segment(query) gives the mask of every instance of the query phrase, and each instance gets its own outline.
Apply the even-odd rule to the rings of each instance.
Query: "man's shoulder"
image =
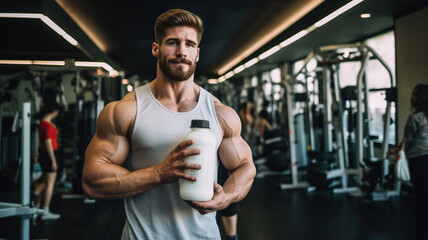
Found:
[[[238,115],[234,109],[228,106],[221,103],[217,98],[213,97],[214,104],[216,111],[217,117],[219,121],[219,123],[224,133],[224,137],[228,137],[231,136],[236,135],[236,132],[240,132],[241,127],[240,124],[240,120]]]
[[[232,108],[226,105],[225,105],[219,100],[215,97],[213,95],[213,101],[214,105],[217,115],[223,116],[224,115],[229,115],[235,113],[236,115],[236,111]]]
[[[118,117],[125,116],[131,114],[136,113],[137,109],[137,101],[134,99],[120,99],[122,100],[112,102],[105,106],[107,111],[111,111],[112,114]]]
[[[102,120],[105,120],[112,123],[119,124],[125,124],[133,121],[135,117],[137,110],[137,102],[135,99],[129,98],[123,98],[122,100],[116,101],[111,102],[106,105],[100,114],[99,118]]]

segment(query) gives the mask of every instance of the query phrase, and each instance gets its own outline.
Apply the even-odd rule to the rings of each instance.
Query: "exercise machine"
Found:
[[[316,187],[324,187],[333,188],[334,193],[359,193],[362,180],[363,172],[366,162],[381,161],[386,152],[389,127],[384,127],[384,135],[380,157],[374,157],[373,140],[370,135],[370,112],[368,100],[369,87],[365,76],[367,61],[372,60],[377,60],[385,67],[390,77],[391,88],[395,83],[392,73],[387,65],[379,55],[371,48],[363,44],[351,44],[327,46],[321,47],[311,52],[304,61],[303,67],[299,70],[295,76],[302,74],[306,77],[306,91],[308,102],[306,109],[306,124],[309,131],[308,138],[308,155],[311,161],[307,175],[307,180]],[[341,88],[338,71],[342,62],[360,62],[360,68],[356,77],[355,96],[355,111],[356,117],[355,126],[346,125],[346,119],[353,120],[353,114],[344,115],[346,107]],[[317,66],[312,72],[308,72],[307,65],[313,59],[317,60]],[[349,144],[345,137],[355,137],[355,147]],[[355,149],[355,164],[349,158],[351,149]],[[390,115],[390,104],[386,109],[386,113]],[[351,127],[355,127],[355,132],[350,131]],[[354,184],[350,185],[350,179]]]
[[[30,125],[31,109],[31,103],[27,102],[22,104],[22,112],[21,117],[22,121],[21,136],[21,160],[20,173],[21,187],[20,189],[21,199],[20,203],[0,202],[0,218],[10,217],[17,216],[21,218],[21,233],[20,235],[21,239],[27,240],[30,239],[30,219],[35,217],[36,215],[40,215],[44,214],[44,210],[39,209],[31,206],[30,199],[30,188],[31,182],[30,175],[31,177],[30,170],[31,165],[30,160],[30,133],[31,129]]]
[[[287,120],[289,143],[291,173],[292,183],[284,183],[280,184],[280,189],[307,189],[310,185],[305,181],[301,181],[299,177],[299,167],[303,167],[307,165],[307,159],[305,154],[302,154],[304,150],[306,142],[305,131],[303,121],[303,116],[301,111],[303,106],[298,107],[302,101],[297,100],[305,100],[305,94],[301,94],[296,91],[296,86],[302,83],[292,78],[291,77],[290,81],[285,81],[286,97]]]

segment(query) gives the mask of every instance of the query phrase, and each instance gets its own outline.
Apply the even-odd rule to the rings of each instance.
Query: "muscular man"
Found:
[[[194,83],[194,73],[199,56],[199,45],[203,30],[202,22],[199,17],[185,10],[175,9],[164,13],[158,17],[155,27],[155,41],[152,45],[152,55],[157,58],[157,76],[152,82],[136,89],[119,101],[108,104],[100,114],[97,124],[97,130],[86,151],[83,173],[83,187],[88,196],[94,198],[124,198],[126,215],[126,220],[121,239],[221,239],[215,217],[215,212],[243,199],[250,189],[256,172],[250,148],[240,135],[241,129],[240,119],[234,110],[226,106],[201,87]],[[218,156],[230,174],[223,187],[213,182],[214,196],[209,202],[192,202],[180,200],[178,179],[197,181],[194,177],[184,173],[184,169],[200,169],[201,165],[183,162],[187,157],[199,154],[199,150],[187,148],[192,145],[192,141],[181,141],[182,137],[187,133],[192,119],[206,119],[210,121],[210,130],[217,138]]]

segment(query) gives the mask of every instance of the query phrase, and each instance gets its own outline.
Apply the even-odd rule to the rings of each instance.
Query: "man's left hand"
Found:
[[[212,212],[224,209],[225,208],[230,204],[227,198],[226,194],[223,190],[222,186],[215,182],[214,183],[214,194],[213,198],[209,201],[203,201],[205,202],[197,201],[186,201],[190,206],[197,210],[202,215]]]

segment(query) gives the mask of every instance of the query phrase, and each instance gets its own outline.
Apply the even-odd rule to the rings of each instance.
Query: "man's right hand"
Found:
[[[170,183],[175,181],[180,178],[185,179],[191,181],[196,181],[196,178],[190,175],[184,173],[184,170],[189,169],[193,169],[197,170],[201,169],[201,165],[197,164],[188,163],[183,161],[188,157],[200,154],[200,151],[197,149],[186,149],[194,143],[190,140],[179,143],[173,150],[172,150],[166,159],[162,163],[157,166],[157,171],[160,177],[162,182],[166,183]]]

